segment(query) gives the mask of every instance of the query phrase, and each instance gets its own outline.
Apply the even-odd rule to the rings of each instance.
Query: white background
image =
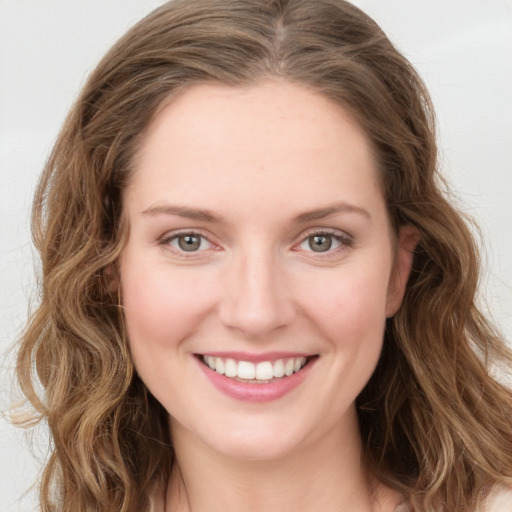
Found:
[[[438,115],[442,168],[457,192],[464,210],[477,219],[484,233],[484,260],[483,297],[508,339],[512,337],[512,0],[360,0],[355,2],[378,21],[390,37],[419,70],[431,92]],[[89,72],[112,43],[132,24],[163,1],[155,0],[0,0],[0,347],[1,393],[0,408],[3,412],[14,397],[11,393],[13,356],[7,352],[23,325],[30,304],[36,298],[34,271],[36,258],[31,248],[29,229],[29,211],[36,180],[67,111]],[[35,509],[34,490],[21,497],[35,479],[37,466],[27,447],[25,436],[0,419],[0,512],[23,512]],[[34,451],[40,456],[45,453],[46,433],[43,428],[35,438]]]

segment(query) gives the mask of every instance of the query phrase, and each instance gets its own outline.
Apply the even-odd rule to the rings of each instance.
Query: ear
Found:
[[[103,275],[106,282],[108,291],[111,293],[116,293],[118,289],[118,279],[116,270],[115,263],[108,264],[103,270]]]
[[[386,317],[389,318],[396,314],[401,305],[412,266],[414,255],[414,250],[420,238],[420,235],[417,229],[409,225],[405,225],[400,228],[398,236],[398,245],[395,258],[395,262],[389,279],[386,307]]]

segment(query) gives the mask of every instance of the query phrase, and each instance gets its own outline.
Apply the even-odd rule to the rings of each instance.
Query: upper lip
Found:
[[[300,352],[290,352],[282,351],[276,352],[254,353],[235,351],[209,351],[207,352],[195,354],[199,356],[208,356],[229,359],[233,359],[237,361],[244,361],[256,363],[267,361],[273,362],[282,359],[305,357],[310,357],[315,354]]]

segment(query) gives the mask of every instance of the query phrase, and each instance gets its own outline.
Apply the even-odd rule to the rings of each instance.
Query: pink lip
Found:
[[[235,399],[248,402],[268,402],[280,398],[299,386],[308,375],[317,358],[311,359],[300,371],[289,376],[280,378],[265,384],[258,384],[246,382],[242,382],[222,375],[212,370],[199,359],[201,358],[196,358],[198,365],[206,376],[215,387],[224,394]],[[259,361],[265,361],[288,357],[303,357],[301,356],[293,356],[275,357],[276,353],[272,353],[273,357],[269,359],[267,354],[267,359],[259,359]],[[216,355],[216,357],[232,357],[236,359],[248,361],[248,359],[225,355],[228,353],[222,353],[222,356]],[[211,353],[205,355],[214,355],[220,353]]]

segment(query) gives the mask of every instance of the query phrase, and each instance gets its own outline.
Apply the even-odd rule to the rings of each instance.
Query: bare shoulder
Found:
[[[493,489],[487,498],[479,512],[512,512],[512,487],[508,487],[501,485]]]
[[[485,501],[477,512],[512,512],[512,487],[507,487],[503,485],[498,485],[491,491]],[[395,508],[394,512],[414,512],[408,503],[401,503]]]

